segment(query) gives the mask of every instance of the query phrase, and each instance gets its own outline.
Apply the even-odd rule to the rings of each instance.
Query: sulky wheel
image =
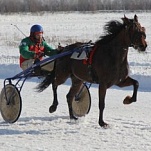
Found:
[[[78,94],[76,95],[74,100],[73,101],[72,106],[73,110],[73,114],[77,117],[81,117],[84,116],[89,113],[89,112],[91,105],[91,98],[89,90],[90,89],[86,86],[88,85],[83,84]]]
[[[18,90],[15,86],[11,84],[7,84],[2,90],[0,96],[0,108],[1,114],[4,120],[9,123],[13,123],[17,121],[20,115],[22,107],[22,101],[20,96],[20,92]]]

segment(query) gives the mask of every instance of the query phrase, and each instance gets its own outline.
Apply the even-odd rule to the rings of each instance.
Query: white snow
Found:
[[[115,151],[151,151],[151,92],[151,54],[150,50],[151,26],[151,13],[141,12],[143,13],[136,13],[140,22],[146,29],[148,46],[147,53],[138,53],[135,49],[130,48],[128,56],[130,68],[130,75],[139,81],[140,85],[138,93],[138,98],[137,102],[129,105],[123,105],[122,100],[128,95],[132,95],[132,87],[122,88],[122,89],[115,87],[108,89],[106,97],[106,106],[104,112],[104,120],[111,126],[107,129],[101,128],[98,124],[99,109],[98,108],[98,91],[97,86],[92,86],[90,90],[92,101],[91,108],[89,114],[75,122],[69,119],[68,109],[66,99],[66,95],[69,89],[69,82],[63,85],[59,86],[58,91],[59,105],[57,111],[51,114],[47,111],[53,100],[52,89],[50,87],[41,93],[37,93],[34,88],[38,85],[38,80],[31,81],[29,80],[26,81],[21,92],[22,100],[22,111],[20,117],[16,123],[12,124],[6,123],[0,115],[0,150],[3,151],[60,151],[75,151],[79,150],[86,151]],[[60,41],[63,46],[69,44],[75,41],[93,41],[97,40],[99,36],[103,34],[103,26],[106,22],[114,19],[119,20],[125,15],[131,19],[135,14],[126,12],[120,13],[101,13],[97,12],[92,14],[88,13],[83,14],[77,13],[43,13],[42,15],[30,14],[0,15],[1,24],[0,37],[0,87],[2,90],[4,79],[15,75],[21,71],[18,64],[18,59],[19,55],[18,48],[20,41],[24,36],[18,31],[14,25],[16,25],[27,35],[32,24],[39,23],[44,27],[45,35],[46,38],[52,46],[56,47]]]

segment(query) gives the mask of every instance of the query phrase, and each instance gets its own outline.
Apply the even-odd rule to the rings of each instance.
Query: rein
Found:
[[[134,40],[134,35],[133,37],[130,30],[132,26],[133,28],[133,25],[129,25],[131,26],[125,26],[126,30],[128,33],[130,41],[130,45],[131,47],[134,46],[133,42],[134,42],[133,38]]]

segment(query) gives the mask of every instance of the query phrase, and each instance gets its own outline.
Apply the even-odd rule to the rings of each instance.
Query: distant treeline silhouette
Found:
[[[29,12],[48,11],[52,11],[50,12],[59,11],[88,11],[107,10],[132,10],[130,11],[139,10],[151,10],[151,0],[0,0],[0,11],[2,15],[2,13],[21,12]]]

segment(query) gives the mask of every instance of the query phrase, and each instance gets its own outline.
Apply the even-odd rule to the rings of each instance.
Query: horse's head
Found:
[[[145,51],[147,46],[147,43],[145,39],[146,39],[145,27],[142,27],[138,21],[138,18],[136,14],[134,17],[134,19],[128,19],[125,15],[124,18],[122,18],[123,21],[126,29],[129,35],[130,40],[130,44],[133,48],[138,50],[141,51]]]

